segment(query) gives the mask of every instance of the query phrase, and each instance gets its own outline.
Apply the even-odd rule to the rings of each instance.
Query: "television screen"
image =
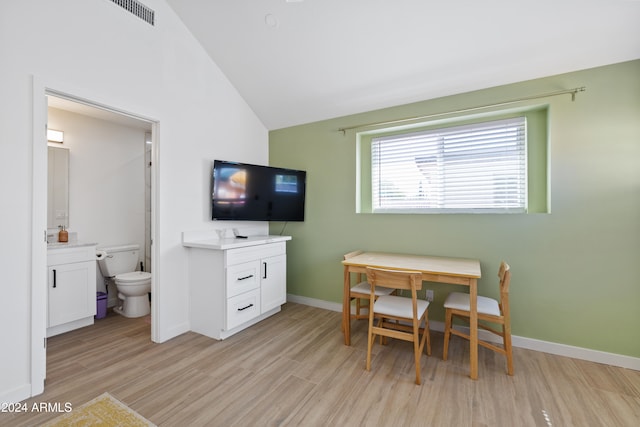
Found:
[[[304,171],[225,161],[215,159],[213,171],[212,219],[223,220],[280,221],[304,221],[304,213],[306,182],[306,172]]]

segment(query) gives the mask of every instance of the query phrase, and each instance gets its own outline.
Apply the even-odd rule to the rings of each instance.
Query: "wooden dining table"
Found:
[[[351,301],[350,295],[351,273],[361,273],[366,274],[366,268],[371,267],[395,270],[412,270],[421,272],[423,281],[469,286],[471,308],[470,323],[470,377],[476,380],[478,376],[478,348],[477,281],[481,276],[480,261],[473,259],[390,253],[373,252],[364,252],[342,261],[344,268],[343,310],[342,323],[345,345],[350,345]]]

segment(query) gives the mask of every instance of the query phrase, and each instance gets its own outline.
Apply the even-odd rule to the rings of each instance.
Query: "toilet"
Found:
[[[142,317],[150,314],[150,306],[148,294],[151,290],[151,272],[135,271],[139,261],[139,244],[123,245],[97,248],[97,254],[98,264],[103,276],[115,284],[118,294],[118,298],[122,301],[122,305],[114,308],[115,312],[125,317],[132,318]]]

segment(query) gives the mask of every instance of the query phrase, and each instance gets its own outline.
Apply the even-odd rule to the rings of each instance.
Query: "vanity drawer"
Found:
[[[96,256],[96,246],[79,246],[81,247],[58,248],[52,249],[48,249],[47,254],[47,264],[48,266],[90,261],[95,262]]]
[[[226,329],[229,330],[234,328],[260,315],[260,289],[256,289],[233,297],[227,300],[226,325]]]
[[[253,289],[256,289],[260,287],[260,263],[257,261],[248,262],[241,264],[231,266],[226,269],[226,296],[227,298],[235,296]]]

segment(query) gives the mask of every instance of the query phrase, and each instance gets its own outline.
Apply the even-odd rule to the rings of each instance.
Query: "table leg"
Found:
[[[350,346],[350,277],[349,266],[344,265],[344,270],[343,300],[342,327],[344,334],[344,339],[345,345]]]
[[[478,324],[477,301],[477,279],[471,279],[470,282],[470,352],[470,377],[474,380],[478,378]]]

